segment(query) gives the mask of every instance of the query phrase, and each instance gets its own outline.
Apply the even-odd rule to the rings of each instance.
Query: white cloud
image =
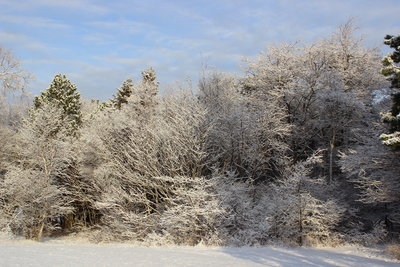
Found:
[[[16,43],[25,41],[30,38],[26,35],[14,33],[10,32],[0,31],[0,40],[2,40],[2,43]]]
[[[82,37],[84,38],[81,39],[87,43],[101,45],[107,45],[112,43],[115,42],[115,39],[113,35],[104,33],[99,33],[95,32],[95,33],[88,34]]]
[[[96,28],[99,30],[113,30],[124,33],[124,34],[128,33],[129,34],[136,34],[141,32],[145,32],[153,29],[155,28],[151,25],[146,23],[129,20],[123,19],[119,20],[107,21],[96,21],[86,22],[85,25],[88,25]]]
[[[159,74],[160,80],[163,84],[187,77],[193,78],[195,84],[202,65],[206,64],[214,68],[231,71],[238,71],[243,57],[251,57],[270,44],[278,44],[282,42],[309,41],[328,36],[337,25],[344,22],[351,15],[358,16],[362,34],[366,34],[368,42],[380,44],[385,33],[396,34],[400,32],[397,16],[399,4],[394,5],[395,1],[382,0],[378,5],[376,1],[359,0],[339,1],[308,0],[310,1],[235,0],[205,1],[118,1],[72,0],[66,1],[44,0],[0,0],[0,23],[18,24],[18,28],[14,27],[0,32],[0,43],[25,53],[30,52],[32,71],[41,73],[40,79],[49,83],[52,77],[45,76],[45,72],[60,71],[68,73],[85,95],[92,97],[108,98],[125,78],[131,76],[140,77],[140,71],[150,66],[154,67]],[[70,29],[66,31],[69,39],[63,44],[63,39],[52,40],[42,39],[37,35],[30,35],[29,31],[32,27],[43,28],[57,36],[57,30]],[[80,14],[66,22],[50,18],[42,10],[65,10],[70,17],[72,13]],[[75,49],[80,58],[73,60],[63,60],[54,56],[74,55]],[[24,34],[15,33],[15,29]]]
[[[121,57],[114,55],[110,54],[112,55],[98,56],[96,56],[95,59],[101,62],[106,62],[106,64],[112,63],[113,64],[122,65],[120,66],[138,67],[142,65],[146,64],[146,63],[145,59],[141,58],[137,58]]]
[[[33,52],[37,52],[46,53],[50,50],[49,46],[42,42],[37,41],[31,38],[29,35],[10,32],[0,31],[0,38],[1,42],[0,44],[13,49],[17,48],[27,50]]]
[[[29,25],[29,27],[49,28],[56,29],[64,29],[72,27],[66,24],[60,23],[54,20],[45,18],[38,17],[26,16],[10,15],[4,14],[0,16],[0,22],[5,23],[20,24],[25,25]]]
[[[11,9],[18,10],[27,10],[40,9],[44,7],[61,8],[65,8],[75,10],[79,10],[94,14],[105,14],[109,12],[109,9],[103,5],[98,5],[95,1],[85,0],[69,0],[65,1],[47,0],[21,0],[17,1],[11,0],[0,0],[0,4]]]

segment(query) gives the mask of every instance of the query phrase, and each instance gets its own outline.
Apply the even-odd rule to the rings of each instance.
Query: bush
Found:
[[[392,245],[387,245],[386,248],[386,253],[395,258],[400,260],[400,244],[390,244]]]

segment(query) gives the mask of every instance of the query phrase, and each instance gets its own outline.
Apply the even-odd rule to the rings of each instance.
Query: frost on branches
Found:
[[[127,103],[127,99],[129,98],[132,93],[132,78],[131,80],[130,78],[123,82],[123,83],[121,87],[119,88],[117,93],[111,101],[111,104],[116,108],[120,110],[122,105]]]
[[[398,175],[400,172],[400,167],[398,163],[398,159],[400,155],[398,151],[394,151],[386,146],[381,145],[377,137],[382,130],[382,126],[371,126],[365,133],[363,142],[346,153],[342,153],[340,163],[342,171],[347,175],[351,182],[355,183],[359,189],[358,200],[360,202],[379,207],[379,213],[376,213],[378,219],[382,221],[385,225],[386,230],[393,231],[394,222],[400,223],[400,181]]]
[[[268,48],[267,52],[262,53],[254,60],[248,62],[247,75],[242,81],[244,91],[268,105],[273,103],[274,111],[283,112],[293,129],[287,144],[290,144],[290,155],[295,161],[304,160],[311,155],[318,149],[323,148],[327,152],[325,156],[327,164],[323,170],[329,181],[333,179],[333,170],[337,168],[337,150],[351,144],[356,137],[355,132],[360,126],[360,116],[363,112],[365,106],[370,100],[370,92],[384,84],[384,78],[376,71],[380,69],[377,50],[364,48],[361,41],[353,37],[354,27],[351,21],[338,28],[336,33],[311,45],[285,44]]]
[[[219,207],[212,191],[213,183],[202,176],[202,170],[206,156],[202,149],[205,129],[201,128],[204,119],[205,111],[197,102],[188,95],[166,97],[162,100],[154,93],[157,85],[154,81],[144,79],[143,83],[136,85],[131,96],[121,110],[99,113],[83,132],[82,138],[86,153],[82,155],[82,164],[89,167],[82,173],[90,177],[97,192],[95,199],[96,208],[101,212],[102,233],[98,238],[103,240],[130,239],[152,243],[156,237],[160,242],[193,245],[205,240],[215,232],[214,220],[219,212]]]
[[[307,245],[330,244],[334,243],[335,237],[335,228],[340,221],[345,209],[339,205],[334,199],[329,192],[329,188],[324,180],[310,177],[313,165],[321,163],[321,157],[317,155],[312,155],[307,161],[299,163],[290,168],[287,173],[287,177],[272,187],[270,202],[270,206],[267,207],[267,220],[269,224],[269,234],[273,239],[287,244],[296,245]]]
[[[271,181],[280,176],[282,170],[288,163],[288,147],[284,140],[291,133],[291,128],[286,121],[286,117],[282,110],[272,102],[268,104],[257,98],[239,91],[238,84],[232,77],[219,73],[212,73],[208,76],[203,77],[200,83],[200,101],[207,109],[205,124],[210,126],[206,141],[206,148],[208,155],[208,169],[218,168],[222,171],[233,171],[240,177],[246,177],[258,182],[264,182]]]
[[[60,217],[73,212],[69,192],[59,184],[59,180],[68,175],[68,167],[73,157],[73,153],[67,141],[58,138],[66,133],[59,130],[66,121],[60,120],[62,112],[59,108],[46,104],[36,110],[34,115],[24,121],[16,136],[17,142],[15,154],[19,155],[8,165],[4,179],[0,184],[0,207],[6,219],[6,224],[13,232],[22,234],[27,238],[40,240],[45,231],[51,231],[60,225],[56,222]]]
[[[19,60],[8,50],[0,46],[0,124],[10,124],[13,122],[17,121],[22,114],[18,114],[26,108],[27,93],[25,89],[28,83],[32,78],[30,74],[22,68]]]
[[[5,125],[11,121],[1,113],[0,137],[3,142],[0,148],[0,228],[40,241],[43,236],[75,232],[87,234],[92,241],[131,241],[146,245],[196,245],[255,246],[280,243],[287,245],[333,245],[343,241],[359,242],[382,240],[383,227],[372,229],[372,225],[396,228],[399,216],[398,153],[380,144],[377,133],[383,129],[373,129],[377,118],[371,105],[371,91],[385,87],[385,78],[379,74],[380,64],[376,50],[365,48],[359,39],[353,37],[354,28],[350,20],[332,35],[309,45],[285,44],[272,47],[248,63],[245,77],[237,77],[217,72],[205,74],[200,81],[197,95],[182,91],[169,95],[160,96],[156,73],[152,68],[145,70],[136,82],[127,78],[109,102],[81,101],[77,88],[63,74],[56,75],[49,88],[36,98],[28,117],[11,127]],[[3,85],[8,95],[23,80],[18,66],[14,72],[0,72]],[[391,113],[383,118],[392,123],[397,122],[399,107],[395,105]],[[396,57],[389,57],[383,63],[394,73],[397,67]],[[395,123],[386,140],[393,140],[398,130]],[[3,60],[0,64],[7,67],[12,61]],[[9,86],[8,77],[16,83]]]
[[[384,40],[384,43],[394,49],[396,50],[382,59],[382,63],[384,67],[382,70],[382,74],[389,77],[389,79],[391,82],[391,87],[398,90],[393,92],[392,97],[393,105],[391,111],[386,113],[382,113],[382,117],[383,121],[389,123],[390,127],[390,134],[382,134],[380,137],[383,144],[396,148],[400,148],[400,92],[398,91],[400,87],[400,69],[399,65],[400,61],[400,36],[393,36],[387,35]]]
[[[50,103],[62,109],[64,111],[61,115],[62,119],[66,119],[66,126],[68,130],[71,135],[75,135],[78,129],[82,122],[82,115],[80,109],[81,103],[80,99],[80,95],[77,91],[76,87],[65,75],[57,74],[50,85],[46,90],[42,92],[41,96],[35,97],[34,101],[34,105],[35,109],[42,107],[46,103]]]

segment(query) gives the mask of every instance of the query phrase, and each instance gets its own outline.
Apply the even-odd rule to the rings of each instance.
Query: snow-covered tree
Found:
[[[345,24],[339,26],[336,32],[322,42],[330,51],[330,56],[333,60],[333,65],[331,65],[340,75],[345,87],[345,92],[352,92],[362,101],[366,104],[370,103],[372,90],[376,90],[378,88],[382,88],[386,83],[379,73],[380,65],[379,61],[380,57],[380,53],[377,47],[370,48],[365,46],[362,38],[358,38],[355,34],[357,30],[354,19],[350,18]]]
[[[60,185],[59,180],[69,175],[68,169],[74,156],[70,146],[66,139],[66,132],[60,130],[67,120],[60,120],[63,110],[46,103],[35,110],[35,115],[24,120],[16,135],[17,142],[14,148],[16,157],[11,159],[6,169],[5,176],[0,185],[0,208],[7,218],[9,227],[16,233],[20,233],[29,238],[40,240],[44,232],[50,232],[59,226],[57,219],[72,212],[70,193]]]
[[[350,20],[331,36],[308,45],[284,44],[270,48],[248,63],[246,77],[239,78],[219,73],[206,74],[200,81],[198,96],[184,92],[162,97],[158,95],[159,84],[152,68],[143,71],[141,79],[134,84],[131,79],[125,80],[111,101],[101,104],[95,101],[82,103],[74,85],[63,74],[56,75],[49,88],[37,97],[28,117],[13,128],[0,127],[0,138],[4,144],[0,148],[0,228],[6,228],[30,238],[39,239],[57,228],[78,230],[86,226],[96,226],[92,236],[97,240],[134,240],[149,244],[212,245],[263,245],[276,242],[293,245],[329,244],[337,239],[337,231],[360,233],[364,225],[353,207],[366,204],[384,208],[386,226],[396,223],[399,217],[398,152],[379,144],[376,132],[371,133],[374,119],[370,102],[370,91],[384,86],[384,77],[377,71],[380,67],[376,50],[365,48],[353,34],[355,28]],[[23,76],[16,65],[18,79],[0,69],[0,79],[7,94],[18,88]],[[398,50],[384,60],[384,73],[394,75],[393,81],[397,84]],[[395,124],[400,108],[396,106],[383,117]],[[386,43],[393,45],[399,40],[389,36]],[[340,151],[348,151],[338,162]],[[391,134],[396,134],[398,129],[396,123]],[[13,65],[4,59],[3,66]],[[3,93],[0,100],[8,98]]]
[[[156,80],[156,76],[155,72],[152,68],[142,71],[142,80],[132,88],[132,95],[129,100],[134,108],[136,115],[140,116],[144,119],[148,119],[153,113],[158,102],[158,88],[159,84]]]
[[[77,151],[81,148],[74,147],[74,142],[77,139],[71,139],[67,136],[72,136],[77,137],[79,134],[79,129],[82,124],[81,99],[76,87],[65,75],[57,74],[54,78],[48,89],[42,92],[40,96],[34,98],[34,107],[31,112],[30,116],[35,120],[36,111],[44,106],[49,105],[59,108],[62,112],[57,122],[53,122],[57,127],[49,138],[53,138],[60,141],[67,141],[71,149]],[[76,160],[71,160],[67,169],[68,174],[58,178],[57,185],[63,187],[70,192],[70,196],[73,200],[71,204],[75,208],[74,213],[67,216],[61,216],[62,227],[66,229],[75,227],[93,224],[94,219],[97,215],[95,210],[92,206],[91,201],[84,195],[88,194],[87,182],[79,173]],[[58,131],[64,133],[58,136]]]
[[[19,60],[13,55],[11,51],[4,48],[0,46],[0,123],[3,124],[10,123],[17,115],[18,111],[26,107],[25,102],[27,97],[26,86],[30,79],[32,78],[30,74],[22,68]],[[13,99],[12,103],[8,101],[10,98]]]
[[[15,58],[11,51],[4,48],[0,46],[0,70],[1,92],[0,96],[4,97],[4,94],[14,91],[20,91],[25,89],[27,82],[31,77],[26,71],[22,69],[19,60]]]
[[[298,163],[290,168],[287,172],[288,176],[273,186],[270,195],[270,199],[266,214],[269,225],[269,234],[272,239],[291,245],[303,245],[330,244],[335,238],[334,230],[340,220],[344,210],[332,197],[324,179],[317,179],[309,177],[312,171],[313,165],[321,163],[321,157],[317,155],[312,155],[307,161]]]
[[[159,84],[156,80],[157,78],[156,73],[154,69],[150,67],[150,68],[147,69],[141,72],[143,81],[144,83],[153,84],[156,86],[160,85]]]
[[[15,58],[11,51],[0,46],[0,138],[1,142],[0,149],[0,183],[4,178],[4,176],[7,172],[7,167],[9,163],[18,157],[14,148],[17,144],[17,141],[15,137],[15,129],[19,122],[20,118],[27,110],[27,93],[25,90],[27,83],[31,78],[29,73],[22,69],[20,62],[17,58]],[[1,207],[0,210],[0,230],[3,226],[1,221],[5,222],[6,215],[1,214]]]
[[[4,126],[0,124],[0,139],[2,143],[0,147],[0,181],[1,181],[6,173],[6,171],[8,164],[18,157],[14,148],[16,146],[17,142],[16,138],[15,137],[16,133],[15,130],[9,127]]]
[[[287,153],[288,147],[284,140],[289,135],[291,128],[287,125],[284,113],[271,101],[268,106],[258,98],[239,92],[237,84],[233,78],[222,74],[215,73],[203,78],[200,84],[200,101],[208,110],[206,123],[210,125],[206,144],[209,161],[209,168],[217,167],[221,170],[234,171],[241,177],[253,179],[257,181],[265,181],[272,180],[280,175],[280,171],[287,163]]]
[[[353,132],[358,125],[357,124],[362,119],[363,113],[366,109],[362,102],[357,100],[356,96],[354,94],[345,92],[340,85],[332,85],[331,90],[318,95],[318,116],[317,118],[320,123],[318,126],[318,132],[321,139],[325,141],[324,147],[327,148],[328,156],[328,182],[330,183],[333,178],[333,173],[334,161],[337,157],[337,147],[344,147],[356,138]]]
[[[217,240],[219,245],[230,246],[257,246],[269,244],[273,241],[269,236],[269,224],[266,219],[268,208],[271,204],[268,198],[268,193],[270,186],[266,184],[255,183],[251,179],[244,180],[233,172],[227,172],[223,174],[217,172],[212,175],[216,183],[216,192],[222,212],[216,225],[218,230]]]
[[[400,223],[400,182],[399,178],[400,168],[398,163],[399,153],[381,144],[378,138],[380,132],[382,132],[382,126],[376,122],[371,124],[365,130],[357,145],[348,151],[342,154],[339,163],[343,172],[346,174],[350,181],[356,185],[358,196],[357,200],[371,207],[376,207],[375,218],[383,221],[386,229],[391,234],[394,230],[394,223]]]
[[[365,48],[360,40],[353,37],[354,28],[351,21],[338,28],[336,33],[311,45],[287,44],[269,48],[267,52],[261,54],[254,60],[248,62],[247,75],[242,82],[244,91],[267,103],[273,100],[277,102],[274,106],[284,110],[288,122],[293,128],[292,134],[288,140],[294,161],[304,160],[316,150],[322,148],[335,152],[331,147],[342,148],[355,138],[354,131],[360,122],[359,115],[363,110],[362,106],[370,103],[370,94],[372,90],[382,87],[385,82],[379,74],[378,50]],[[330,172],[336,160],[335,153],[328,153],[327,157],[334,156],[325,173]],[[326,105],[325,101],[338,104],[339,99],[346,100],[339,105]],[[325,114],[327,106],[330,106],[329,119]],[[347,115],[344,122],[340,116],[344,111]],[[324,130],[320,126],[324,124]]]
[[[383,223],[387,232],[391,234],[395,233],[395,225],[400,222],[400,216],[399,212],[400,204],[400,190],[399,173],[400,171],[398,161],[399,157],[398,152],[379,144],[378,138],[379,132],[383,132],[382,126],[377,123],[366,128],[362,139],[351,150],[342,155],[340,163],[342,170],[359,189],[359,196],[358,200],[374,207],[378,207],[379,212],[375,213]],[[398,148],[399,132],[399,120],[398,120],[400,108],[400,95],[397,90],[399,86],[398,80],[400,72],[397,65],[400,61],[400,53],[398,47],[400,44],[400,37],[388,36],[385,37],[385,43],[396,50],[387,56],[382,60],[384,67],[381,72],[390,79],[393,92],[392,96],[393,104],[391,112],[381,114],[383,121],[390,124],[390,134],[381,134],[380,138],[384,144],[392,148]]]
[[[212,193],[212,183],[201,175],[206,155],[203,150],[203,141],[206,130],[201,127],[205,116],[205,110],[190,95],[172,96],[160,100],[154,95],[147,96],[143,93],[153,91],[143,88],[149,84],[143,83],[132,92],[139,88],[141,94],[133,93],[121,110],[98,114],[83,132],[82,137],[84,152],[81,156],[82,175],[89,177],[93,182],[94,193],[93,197],[96,207],[101,212],[101,221],[104,231],[103,239],[132,239],[149,242],[156,237],[165,242],[180,244],[195,244],[205,239],[214,232],[214,222],[218,209],[217,201]]]
[[[127,99],[129,98],[132,93],[132,89],[133,85],[132,82],[132,78],[131,80],[130,78],[125,81],[124,81],[122,85],[118,90],[117,94],[115,95],[111,101],[112,105],[118,109],[122,109],[121,108],[122,105],[127,103]]]
[[[47,103],[50,103],[55,106],[61,108],[63,112],[60,119],[67,121],[63,127],[66,127],[71,135],[75,135],[78,129],[82,122],[82,116],[80,108],[81,106],[80,94],[77,92],[77,88],[66,76],[61,74],[57,74],[50,85],[46,90],[42,92],[40,96],[35,97],[34,102],[34,106],[36,110],[41,107]]]
[[[399,67],[400,59],[400,36],[395,36],[387,35],[385,38],[384,43],[394,49],[395,51],[383,58],[382,62],[384,67],[382,70],[382,74],[389,77],[390,82],[391,80],[391,87],[398,91],[393,91],[392,97],[393,105],[391,111],[381,114],[384,121],[390,124],[390,134],[382,134],[380,137],[384,144],[396,148],[400,148],[400,94],[399,90],[400,86],[400,65]]]

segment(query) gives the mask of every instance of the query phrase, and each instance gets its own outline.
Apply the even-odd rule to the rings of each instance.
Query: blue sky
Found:
[[[382,41],[385,34],[400,35],[400,0],[263,0],[215,0],[197,1],[113,0],[0,0],[0,45],[12,50],[15,56],[21,59],[24,68],[31,72],[37,78],[29,85],[29,90],[35,95],[48,87],[55,74],[64,73],[76,84],[82,95],[88,98],[108,99],[126,78],[140,79],[140,72],[150,66],[155,69],[163,89],[176,82],[190,79],[195,87],[203,67],[241,74],[242,61],[244,57],[252,57],[271,44],[300,41],[308,42],[327,36],[350,17],[356,17],[356,24],[360,27],[359,34],[364,36],[366,45],[383,48]]]

